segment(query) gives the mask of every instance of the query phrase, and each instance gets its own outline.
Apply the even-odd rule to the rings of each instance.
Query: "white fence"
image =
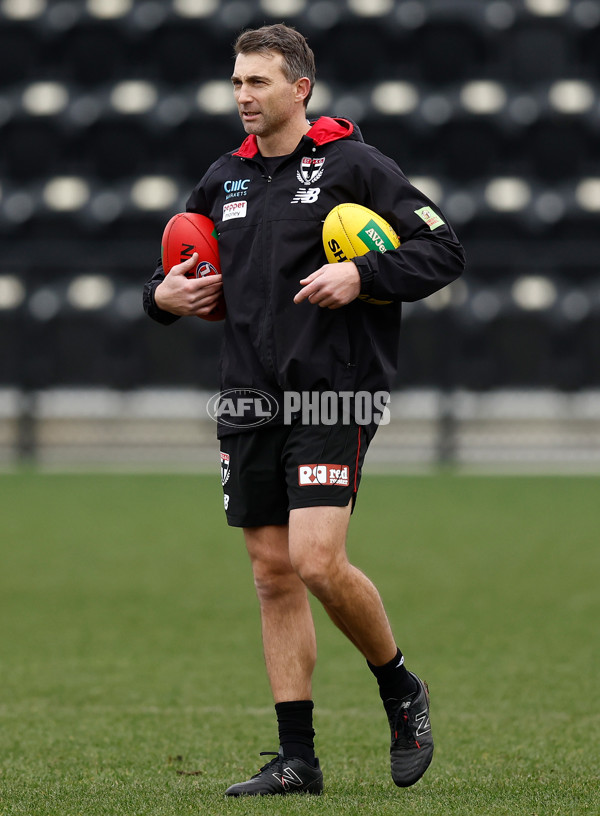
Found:
[[[394,392],[389,405],[391,421],[379,429],[368,454],[366,467],[371,471],[395,471],[426,470],[445,464],[468,470],[600,473],[600,390],[566,394],[549,391],[442,392],[430,390]],[[7,468],[24,463],[33,463],[43,468],[209,470],[218,466],[218,445],[215,424],[206,411],[210,393],[192,390],[146,390],[123,392],[106,390],[62,389],[26,394],[8,388],[0,391],[0,466]]]

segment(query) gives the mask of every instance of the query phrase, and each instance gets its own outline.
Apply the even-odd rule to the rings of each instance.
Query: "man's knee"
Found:
[[[265,527],[263,528],[249,528],[244,531],[247,549],[250,557],[256,591],[260,601],[265,602],[279,598],[294,590],[298,582],[298,578],[290,562],[288,548],[287,527]]]
[[[314,596],[320,600],[326,602],[331,598],[332,592],[338,583],[341,570],[338,557],[333,557],[330,551],[326,548],[321,548],[317,546],[312,546],[297,552],[293,562],[293,566],[299,578]]]
[[[293,568],[312,594],[326,603],[336,591],[348,565],[345,546],[347,523],[346,508],[328,507],[317,507],[293,511],[290,520],[290,558]]]

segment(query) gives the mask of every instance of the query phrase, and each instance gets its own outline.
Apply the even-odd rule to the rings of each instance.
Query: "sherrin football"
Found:
[[[186,274],[187,278],[203,277],[220,274],[221,270],[217,234],[214,223],[208,218],[198,213],[185,212],[175,214],[168,222],[163,232],[161,247],[161,253],[163,269],[166,275],[175,266],[191,258],[194,253],[198,253],[198,259],[195,269]],[[225,314],[224,302],[220,302],[204,319],[211,321],[223,320]]]
[[[384,253],[400,246],[400,239],[388,222],[372,210],[355,203],[342,203],[333,208],[327,216],[323,225],[323,243],[328,263],[348,261],[374,250]],[[359,298],[372,305],[384,305],[392,302],[371,298],[367,295],[359,295]]]

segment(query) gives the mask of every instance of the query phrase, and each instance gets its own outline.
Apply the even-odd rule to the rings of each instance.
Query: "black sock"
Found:
[[[402,652],[398,649],[397,654],[391,661],[381,666],[376,666],[367,661],[369,668],[375,676],[378,682],[381,699],[385,702],[388,699],[401,699],[419,690],[416,682],[405,667]]]
[[[314,705],[312,700],[302,700],[298,701],[282,702],[274,704],[277,716],[280,743],[282,752],[285,757],[297,757],[301,758],[310,764],[314,764],[315,755],[314,746],[314,732],[312,724],[312,717]]]

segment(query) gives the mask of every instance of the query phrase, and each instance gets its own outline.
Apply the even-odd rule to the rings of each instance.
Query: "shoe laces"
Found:
[[[260,752],[260,756],[272,756],[273,758],[259,769],[259,771],[251,778],[257,778],[264,772],[271,767],[278,766],[280,773],[283,773],[283,762],[284,758],[282,754],[278,752]]]
[[[412,704],[417,695],[414,698],[407,701],[402,701],[400,705],[396,710],[394,714],[390,716],[390,724],[392,732],[392,739],[396,747],[412,748],[414,744],[419,750],[421,747],[416,737],[416,724],[414,720],[410,715]]]

